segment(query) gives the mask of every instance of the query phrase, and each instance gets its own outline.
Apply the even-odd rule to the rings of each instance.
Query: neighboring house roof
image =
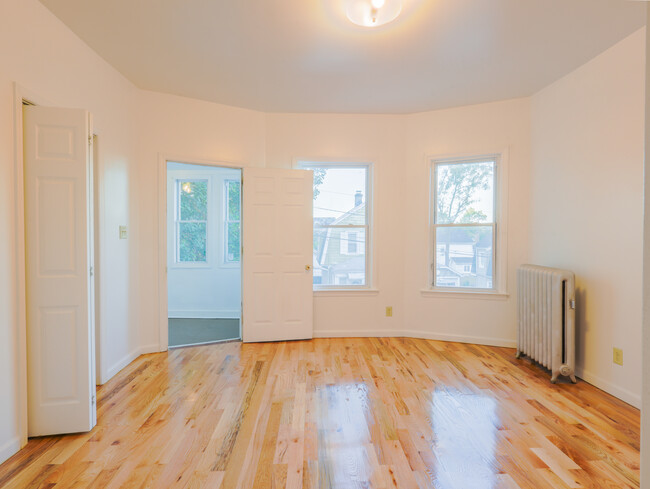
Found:
[[[437,275],[440,277],[461,277],[461,274],[457,272],[446,266],[442,266],[438,268]]]
[[[452,257],[454,256],[450,257],[450,261],[453,261],[459,264],[472,264],[474,261],[474,257]]]
[[[366,208],[365,207],[366,202],[362,202],[361,204],[353,208],[337,218],[333,221],[327,224],[334,225],[338,225],[345,224],[345,221],[351,217],[359,211]],[[322,263],[324,258],[327,254],[330,239],[332,228],[328,228],[319,257],[320,258],[318,262]]]
[[[332,272],[353,271],[365,270],[365,255],[357,255],[342,262],[332,265],[330,269]]]
[[[317,251],[314,251],[313,254],[313,266],[314,270],[319,269],[317,270],[322,270],[325,269],[321,266],[319,261],[318,260]]]

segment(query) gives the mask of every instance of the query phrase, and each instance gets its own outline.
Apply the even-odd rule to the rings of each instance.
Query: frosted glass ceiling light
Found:
[[[346,13],[349,20],[357,25],[367,27],[377,27],[388,23],[394,20],[400,14],[402,7],[402,0],[347,0],[347,4]]]

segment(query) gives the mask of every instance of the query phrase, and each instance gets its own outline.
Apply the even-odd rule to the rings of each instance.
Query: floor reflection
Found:
[[[431,416],[434,435],[433,450],[436,456],[436,467],[430,467],[432,481],[437,489],[490,489],[495,486],[496,476],[499,472],[495,456],[496,440],[499,422],[496,412],[496,402],[492,397],[471,393],[462,393],[456,390],[437,389],[433,393],[431,405]]]
[[[372,483],[378,465],[371,441],[371,434],[367,428],[373,424],[372,415],[369,409],[368,387],[363,383],[330,385],[317,389],[318,400],[316,418],[318,429],[318,488],[375,487]]]

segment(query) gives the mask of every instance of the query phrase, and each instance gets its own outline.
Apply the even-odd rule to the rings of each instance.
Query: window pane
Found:
[[[181,181],[179,183],[180,220],[185,221],[196,221],[207,220],[207,196],[208,180],[188,181]]]
[[[359,285],[366,285],[366,259],[365,228],[346,229],[336,228],[315,228],[314,239],[314,252],[313,283],[321,285],[340,285],[344,286]]]
[[[240,222],[229,222],[227,225],[227,250],[226,261],[231,262],[240,262]]]
[[[435,165],[436,171],[437,213],[436,220],[438,224],[461,223],[494,223],[494,171],[495,165],[493,161],[446,164],[439,164]]]
[[[436,229],[436,269],[435,286],[442,287],[493,288],[493,265],[492,260],[493,230],[492,226],[469,226],[467,227],[440,227]]]
[[[236,181],[228,181],[228,200],[227,204],[228,208],[228,215],[227,217],[229,221],[240,221],[240,182]]]
[[[185,223],[181,222],[179,225],[179,262],[206,262],[207,237],[207,228],[206,223]]]
[[[366,224],[366,202],[367,198],[366,179],[366,168],[354,168],[314,167],[314,224]]]

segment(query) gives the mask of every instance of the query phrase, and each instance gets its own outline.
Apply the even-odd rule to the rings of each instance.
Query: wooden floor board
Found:
[[[404,338],[352,338],[257,344],[225,343],[178,349],[140,357],[98,390],[98,425],[91,433],[32,439],[24,449],[0,466],[0,488],[184,488],[386,489],[390,488],[481,489],[639,488],[639,411],[584,382],[550,384],[548,373],[526,360],[516,360],[512,349]]]

